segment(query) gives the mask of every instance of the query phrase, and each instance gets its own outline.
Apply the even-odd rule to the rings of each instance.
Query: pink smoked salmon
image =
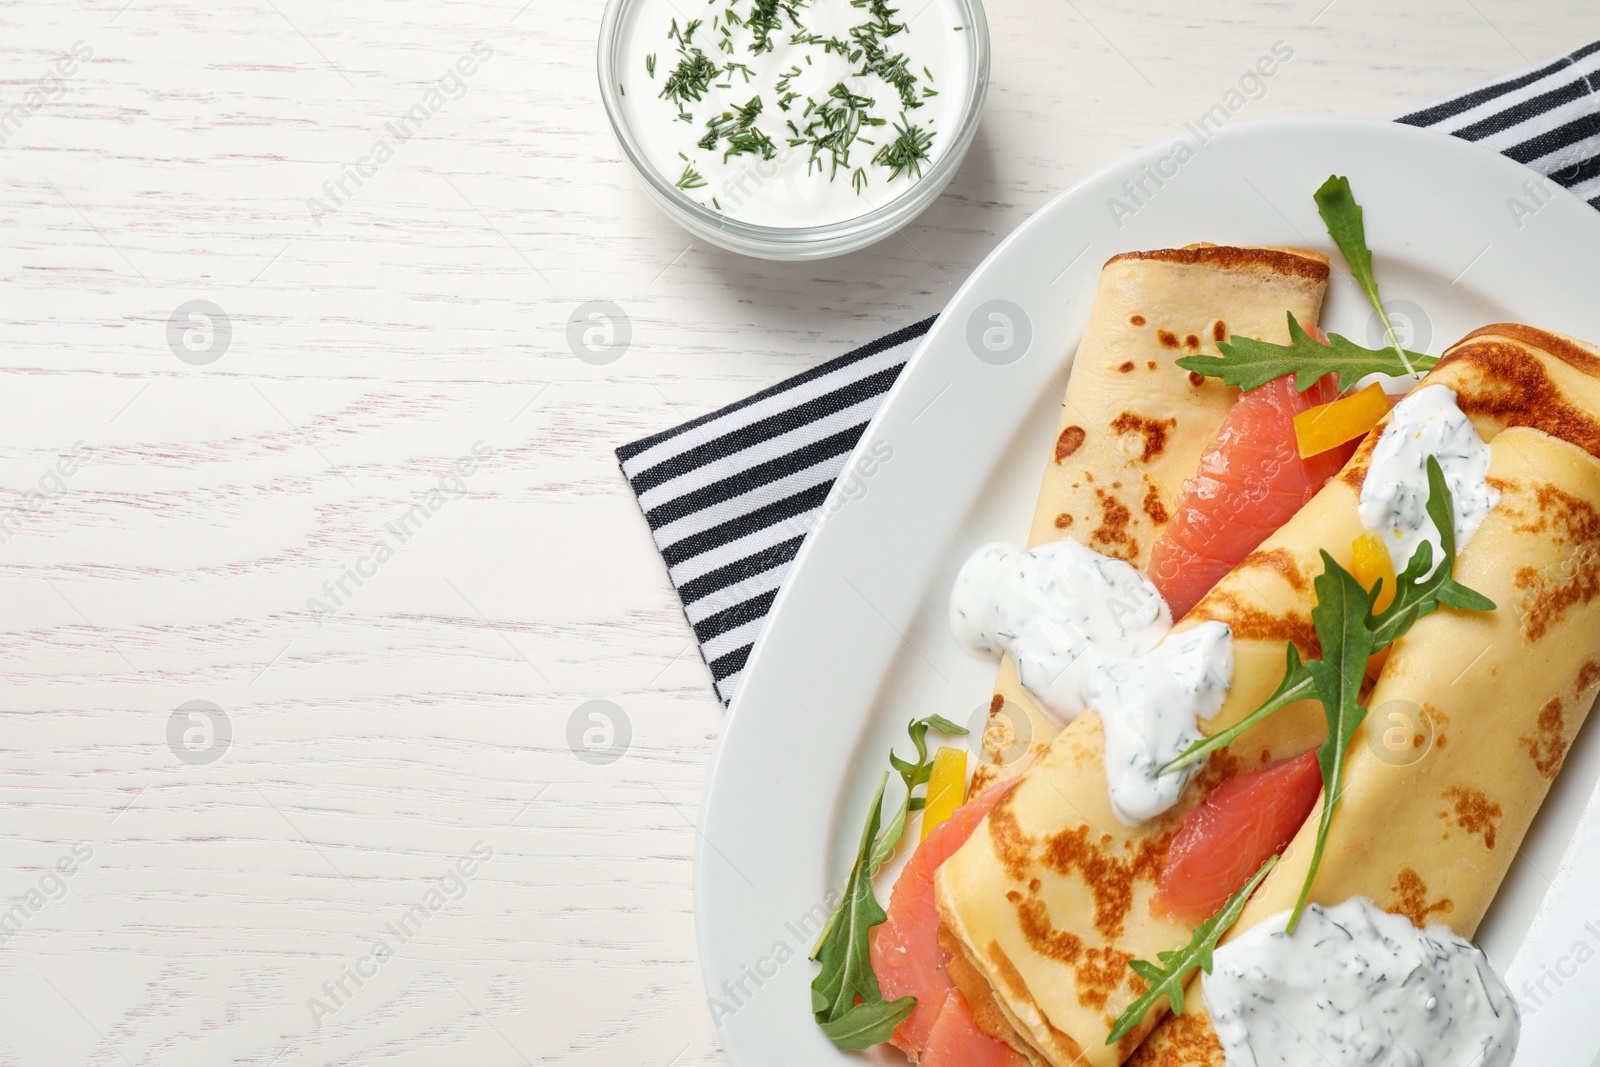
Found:
[[[916,1009],[895,1031],[890,1042],[913,1060],[934,1067],[1026,1067],[1025,1061],[1006,1045],[980,1032],[968,1005],[945,969],[952,955],[938,943],[939,916],[936,908],[933,881],[934,870],[965,843],[977,825],[1014,782],[1004,782],[994,785],[956,811],[921,842],[892,889],[886,922],[874,928],[870,959],[885,1000],[912,994],[918,998]]]
[[[1297,392],[1291,375],[1276,379],[1242,395],[1229,413],[1214,444],[1203,454],[1197,475],[1185,483],[1168,525],[1152,546],[1148,576],[1170,606],[1174,620],[1180,619],[1224,576],[1289,519],[1346,463],[1360,439],[1305,460],[1299,457],[1293,419],[1296,414],[1338,397],[1337,378],[1328,374],[1304,393]]]
[[[1216,787],[1198,807],[1189,812],[1169,848],[1151,907],[1156,912],[1195,925],[1216,913],[1233,893],[1253,875],[1269,856],[1282,852],[1314,808],[1321,789],[1321,773],[1315,749],[1267,768],[1235,776]]]

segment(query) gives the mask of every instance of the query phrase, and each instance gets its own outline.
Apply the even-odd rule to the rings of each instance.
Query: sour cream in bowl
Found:
[[[610,0],[601,27],[598,68],[602,97],[621,148],[653,200],[691,233],[724,248],[761,258],[799,260],[839,255],[866,246],[898,230],[933,202],[954,175],[976,131],[988,85],[989,37],[981,0],[794,0]]]

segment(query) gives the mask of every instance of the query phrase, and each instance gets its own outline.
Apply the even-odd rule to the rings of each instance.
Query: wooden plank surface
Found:
[[[0,115],[20,104],[0,149],[6,209],[0,216],[0,384],[0,1021],[0,1064],[710,1064],[723,1062],[696,965],[690,879],[699,791],[723,713],[610,449],[738,398],[937,309],[1000,238],[1061,189],[1132,149],[1175,134],[1277,40],[1295,54],[1237,120],[1315,114],[1389,117],[1600,36],[1588,1],[993,0],[994,86],[978,141],[950,190],[902,235],[844,259],[797,266],[751,262],[693,241],[650,206],[621,159],[594,89],[598,3],[23,0],[0,7]],[[564,335],[573,308],[596,298],[615,302],[631,321],[631,347],[605,367],[575,360]],[[568,743],[598,699],[620,710],[632,738],[613,763],[583,762]],[[386,128],[477,47],[477,71],[403,143]],[[309,207],[381,138],[395,151],[330,212]],[[232,333],[191,333],[168,321],[193,300],[219,307]]]

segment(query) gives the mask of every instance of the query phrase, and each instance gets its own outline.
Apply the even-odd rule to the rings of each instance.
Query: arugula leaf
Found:
[[[821,1028],[838,1049],[850,1051],[860,1051],[889,1040],[895,1028],[914,1011],[917,1001],[915,996],[904,996],[892,1001],[862,1002],[849,1009],[835,1020],[820,1023]]]
[[[1189,975],[1197,968],[1211,974],[1213,963],[1213,952],[1220,939],[1236,922],[1253,892],[1278,862],[1278,855],[1269,857],[1247,883],[1232,895],[1221,910],[1195,928],[1189,944],[1180,950],[1158,952],[1159,966],[1143,960],[1132,960],[1129,966],[1150,985],[1148,989],[1128,1006],[1114,1024],[1105,1043],[1111,1046],[1140,1023],[1158,998],[1167,996],[1172,1014],[1182,1014],[1184,1001],[1184,986]]]
[[[1349,741],[1368,713],[1358,700],[1368,660],[1375,649],[1375,637],[1369,625],[1374,595],[1323,550],[1324,572],[1313,581],[1318,602],[1312,613],[1324,657],[1305,664],[1313,678],[1327,721],[1327,737],[1317,751],[1323,784],[1323,806],[1314,849],[1306,879],[1286,928],[1292,933],[1305,906],[1324,851],[1332,817],[1342,797],[1342,774]]]
[[[965,735],[969,730],[937,715],[911,722],[908,733],[917,751],[917,761],[913,763],[901,759],[891,750],[890,763],[900,775],[906,789],[906,796],[896,813],[885,826],[884,833],[872,850],[869,860],[869,877],[874,877],[902,837],[909,812],[920,810],[926,805],[925,797],[911,795],[916,786],[926,784],[931,774],[932,761],[927,758],[926,733],[931,727],[946,735]]]
[[[1242,336],[1217,344],[1221,356],[1193,355],[1177,359],[1177,366],[1203,375],[1222,378],[1223,382],[1246,391],[1293,372],[1297,389],[1303,393],[1325,374],[1338,373],[1340,392],[1351,390],[1361,377],[1373,373],[1394,375],[1413,372],[1413,368],[1431,369],[1439,358],[1406,351],[1398,365],[1394,349],[1371,350],[1337,334],[1330,334],[1326,346],[1310,336],[1291,313],[1287,313],[1290,343],[1283,346]]]
[[[858,997],[868,1003],[883,1000],[870,960],[869,929],[886,921],[887,916],[873,894],[866,862],[879,830],[882,797],[889,775],[885,771],[875,794],[839,908],[813,958],[820,960],[822,967],[812,984],[812,1005],[819,1022],[835,1021],[855,1006]]]
[[[1431,569],[1432,549],[1428,541],[1420,543],[1409,564],[1397,578],[1395,597],[1388,608],[1373,616],[1366,608],[1365,623],[1373,637],[1370,655],[1387,647],[1404,634],[1419,619],[1438,610],[1441,605],[1463,610],[1484,611],[1495,610],[1494,601],[1454,580],[1453,573],[1456,552],[1453,501],[1436,457],[1426,458],[1429,486],[1427,513],[1439,531],[1443,561],[1437,569]],[[1320,695],[1310,663],[1302,664],[1296,647],[1288,645],[1285,674],[1276,691],[1263,704],[1232,726],[1194,743],[1157,773],[1164,775],[1190,765],[1227,746],[1259,722],[1296,701]],[[1382,580],[1373,586],[1368,603],[1376,603]],[[1324,639],[1323,653],[1326,660],[1328,647]],[[1319,602],[1323,593],[1317,584]]]
[[[1251,728],[1285,706],[1314,695],[1313,677],[1302,662],[1297,648],[1292,642],[1287,645],[1285,674],[1277,689],[1263,704],[1232,726],[1193,743],[1178,756],[1159,769],[1158,777],[1174,772],[1197,762],[1216,749],[1226,747]]]
[[[871,880],[903,836],[908,813],[925,806],[925,797],[911,795],[915,788],[926,783],[933,767],[927,753],[926,735],[930,727],[944,734],[961,735],[968,730],[937,715],[913,721],[907,731],[918,753],[915,762],[901,759],[891,750],[890,762],[906,787],[906,796],[888,823],[883,823],[883,798],[890,774],[885,771],[876,790],[840,903],[822,931],[809,957],[822,965],[812,984],[812,1009],[823,1031],[840,1050],[860,1050],[888,1040],[896,1026],[914,1010],[917,998],[909,996],[886,1002],[871,966],[868,932],[888,918],[873,892]]]
[[[1354,198],[1348,179],[1342,176],[1330,176],[1313,196],[1329,234],[1333,238],[1380,319],[1392,349],[1405,365],[1405,372],[1415,377],[1417,372],[1410,362],[1410,355],[1401,346],[1381,299],[1372,266],[1371,253],[1365,241],[1363,211]]]

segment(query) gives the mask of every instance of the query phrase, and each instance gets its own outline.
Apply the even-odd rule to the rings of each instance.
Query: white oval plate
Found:
[[[698,942],[712,1012],[729,1058],[740,1067],[861,1062],[832,1048],[811,1019],[808,987],[817,968],[805,959],[826,907],[848,871],[872,789],[908,719],[936,712],[962,723],[990,696],[995,665],[966,656],[948,633],[944,615],[953,575],[970,550],[987,540],[1026,538],[1061,394],[1105,261],[1116,253],[1199,242],[1301,246],[1324,250],[1337,265],[1322,323],[1359,342],[1376,324],[1317,215],[1311,194],[1332,173],[1347,174],[1360,201],[1380,283],[1413,347],[1436,354],[1475,327],[1507,319],[1600,341],[1600,303],[1593,295],[1593,257],[1600,244],[1600,213],[1515,162],[1452,137],[1391,123],[1320,119],[1229,126],[1197,149],[1193,138],[1152,148],[1091,177],[1052,201],[1004,240],[961,288],[897,381],[857,450],[893,451],[864,478],[854,500],[830,496],[831,517],[809,536],[757,642],[713,760],[702,811],[695,875]],[[1600,770],[1600,747],[1576,745],[1479,937],[1503,971],[1531,920],[1577,819]],[[1021,310],[1030,338],[1009,364],[980,360],[969,342],[969,325],[993,326],[986,304],[999,299]]]

